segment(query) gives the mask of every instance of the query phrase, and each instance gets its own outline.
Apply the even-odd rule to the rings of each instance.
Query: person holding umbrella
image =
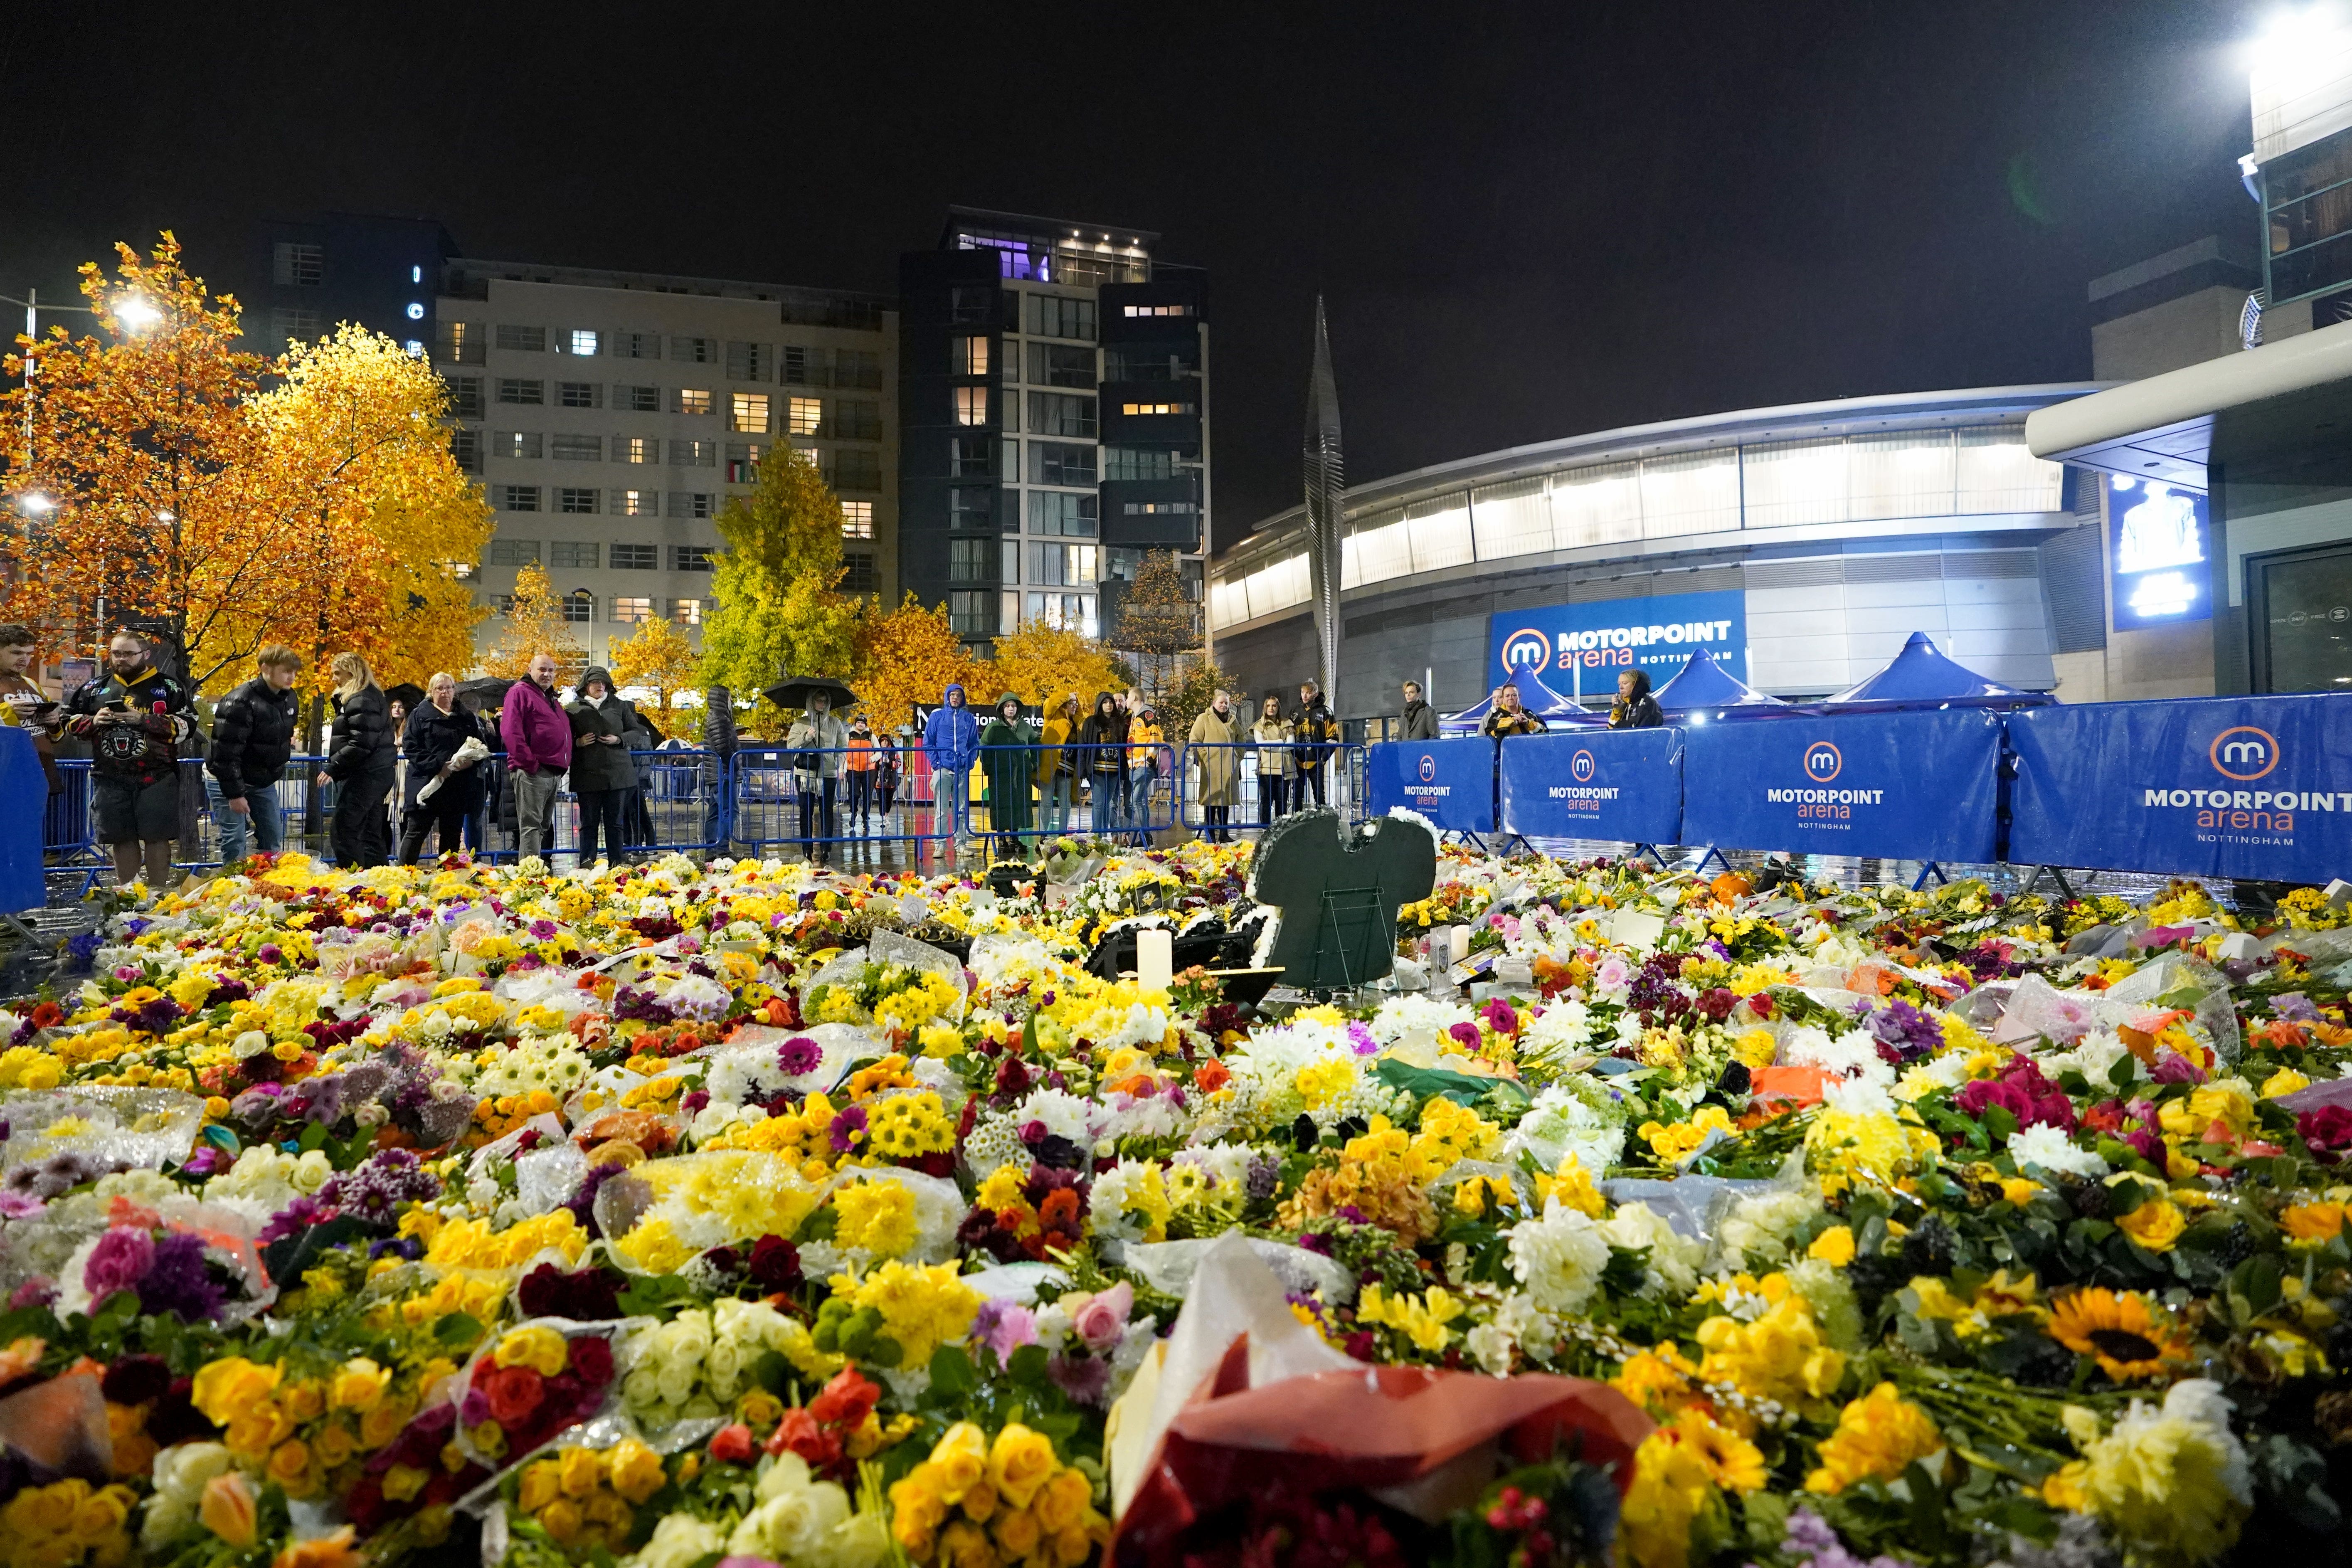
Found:
[[[987,800],[992,834],[1003,840],[999,853],[1007,858],[1019,858],[1022,849],[1021,836],[1031,828],[1030,795],[1037,758],[1038,729],[1023,719],[1021,699],[1010,691],[1002,697],[996,712],[980,736],[981,758],[987,782]]]
[[[787,731],[785,745],[791,763],[799,805],[800,837],[805,859],[817,866],[830,865],[833,840],[839,837],[835,803],[849,739],[847,727],[834,710],[855,702],[855,694],[839,681],[820,678],[789,678],[763,693],[779,706],[800,709],[801,715]]]

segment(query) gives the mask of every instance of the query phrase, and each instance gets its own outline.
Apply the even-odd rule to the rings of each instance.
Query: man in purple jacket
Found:
[[[508,691],[500,719],[501,734],[508,754],[509,780],[515,794],[520,856],[548,856],[551,843],[550,824],[554,798],[572,759],[572,728],[554,689],[559,666],[551,655],[540,651],[530,661],[527,679]]]

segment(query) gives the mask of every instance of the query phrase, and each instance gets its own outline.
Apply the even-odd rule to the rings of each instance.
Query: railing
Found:
[[[1234,833],[1260,833],[1283,816],[1310,806],[1326,805],[1338,810],[1351,823],[1364,818],[1364,747],[1358,743],[1331,742],[1307,749],[1291,742],[1269,743],[1245,740],[1237,742],[1188,743],[1183,747],[1184,821],[1198,833],[1210,827],[1202,780],[1223,757],[1231,756],[1235,776],[1225,824]],[[1301,752],[1320,759],[1302,767]]]
[[[877,756],[874,749],[741,746],[733,760],[730,789],[732,841],[756,850],[793,846],[806,858],[831,860],[834,846],[877,847],[895,843],[907,844],[910,854],[925,858],[958,839],[959,818],[951,795],[945,807],[937,801],[930,770],[906,765],[920,754],[919,747],[901,747],[891,791],[884,795],[873,769],[852,769],[851,761]],[[805,754],[830,761],[834,773],[826,777],[823,760],[814,772],[795,765]]]
[[[966,819],[974,836],[1020,842],[1070,834],[1147,843],[1151,835],[1173,828],[1181,816],[1182,779],[1176,751],[1164,743],[1151,747],[1149,772],[1140,747],[1096,748],[1078,743],[1050,747],[1032,744],[980,747]],[[993,799],[987,772],[992,758],[1007,763],[1016,756],[1026,757],[1029,783],[1019,803]],[[1118,752],[1116,769],[1095,767],[1097,753],[1107,749]],[[1045,772],[1050,755],[1055,772]]]

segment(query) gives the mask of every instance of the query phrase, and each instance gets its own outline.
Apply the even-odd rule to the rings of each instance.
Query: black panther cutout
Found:
[[[1360,985],[1391,973],[1399,907],[1428,897],[1433,887],[1436,839],[1425,823],[1400,816],[1376,818],[1349,832],[1337,811],[1319,808],[1286,816],[1265,835],[1255,857],[1250,890],[1256,901],[1280,908],[1283,916],[1266,964],[1285,970],[1286,984],[1302,990],[1322,991]]]

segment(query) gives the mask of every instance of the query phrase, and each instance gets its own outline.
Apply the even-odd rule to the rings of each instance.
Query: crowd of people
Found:
[[[1098,691],[1087,706],[1073,691],[1036,714],[1009,691],[984,718],[952,684],[917,730],[879,728],[861,710],[845,717],[824,690],[811,693],[782,741],[803,855],[830,864],[836,845],[949,837],[958,856],[978,845],[1015,856],[1038,839],[1076,832],[1140,846],[1173,823],[1177,769],[1189,769],[1182,798],[1201,807],[1200,837],[1230,843],[1245,781],[1254,778],[1258,826],[1331,802],[1330,763],[1343,729],[1316,681],[1303,681],[1294,707],[1267,692],[1254,718],[1222,689],[1178,737],[1139,690]],[[567,692],[555,658],[543,652],[479,710],[467,703],[453,675],[435,673],[413,706],[386,691],[360,653],[334,657],[322,760],[311,782],[331,796],[331,858],[360,868],[486,846],[491,821],[509,829],[518,853],[551,857],[558,846],[559,797],[569,784],[579,863],[618,862],[656,841],[647,801],[650,764],[660,736],[601,666],[590,666]],[[31,729],[53,792],[65,787],[54,758],[59,742],[79,741],[90,756],[91,837],[108,852],[119,882],[167,875],[175,842],[193,834],[195,802],[182,800],[182,758],[201,753],[204,788],[225,863],[280,847],[287,837],[278,792],[301,730],[300,656],[276,644],[258,650],[254,675],[212,706],[209,740],[193,692],[161,667],[153,644],[129,628],[110,638],[105,672],[57,704],[28,678],[36,638],[25,626],[0,626],[0,722]],[[708,690],[698,774],[704,842],[725,833],[727,766],[741,747],[730,693]],[[1624,671],[1607,720],[1612,728],[1652,728],[1664,722],[1645,673]],[[1480,732],[1496,741],[1548,729],[1509,681],[1495,689]],[[1405,742],[1436,740],[1440,721],[1419,682],[1405,681],[1397,731]],[[918,763],[929,777],[929,801],[899,798]],[[921,804],[933,814],[923,823],[894,823],[893,808]]]

